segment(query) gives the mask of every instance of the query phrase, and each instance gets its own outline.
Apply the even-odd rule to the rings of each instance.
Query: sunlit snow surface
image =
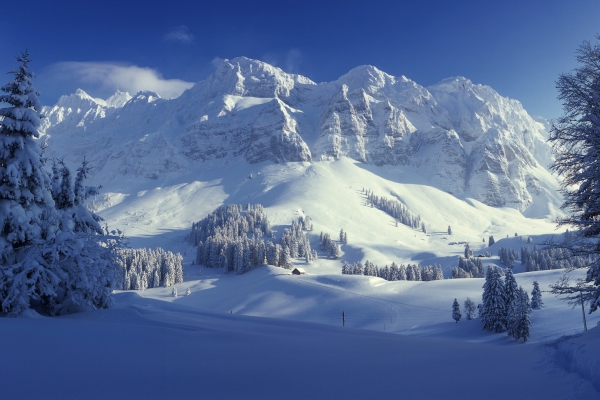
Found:
[[[308,274],[296,277],[286,270],[265,265],[240,276],[190,265],[196,250],[183,241],[189,225],[224,203],[262,203],[278,234],[298,215],[310,215],[315,229],[307,235],[317,250],[320,230],[336,237],[341,227],[348,232],[349,243],[341,246],[344,260],[351,262],[369,260],[379,265],[398,263],[442,264],[446,277],[465,247],[448,243],[467,240],[476,254],[495,253],[500,246],[518,249],[529,234],[536,244],[558,233],[551,219],[527,219],[514,209],[488,207],[474,200],[457,198],[427,184],[427,178],[401,172],[398,167],[368,167],[347,159],[331,162],[250,165],[238,160],[219,160],[187,176],[148,185],[146,181],[127,180],[108,182],[104,192],[111,195],[96,202],[110,226],[124,229],[134,247],[160,247],[185,254],[185,282],[176,286],[180,294],[191,288],[191,296],[171,297],[171,288],[148,289],[142,292],[116,292],[114,309],[54,318],[40,316],[31,311],[19,319],[0,318],[0,329],[4,343],[0,373],[3,398],[233,398],[237,399],[376,398],[499,398],[597,398],[600,387],[597,364],[600,344],[598,327],[578,337],[583,331],[581,309],[573,309],[544,292],[544,309],[533,311],[530,343],[518,343],[504,335],[481,331],[480,320],[454,322],[451,318],[452,299],[481,301],[483,279],[469,279],[426,282],[389,282],[373,277],[341,275],[341,261],[321,259],[311,265],[295,260]],[[428,234],[395,224],[390,216],[366,205],[362,187],[382,196],[397,198],[427,223]],[[560,277],[561,270],[516,274],[517,283],[530,292],[535,279],[543,290]],[[493,234],[498,242],[489,249],[483,241]],[[588,327],[595,327],[600,315],[588,316]],[[484,265],[498,264],[498,257],[484,258]],[[454,235],[446,235],[449,224]],[[342,328],[342,311],[347,319]],[[516,272],[524,271],[518,262]]]

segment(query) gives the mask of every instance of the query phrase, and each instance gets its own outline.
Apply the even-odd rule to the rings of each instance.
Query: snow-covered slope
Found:
[[[569,338],[547,345],[485,345],[448,339],[413,337],[343,327],[211,312],[187,305],[184,301],[167,302],[140,298],[134,293],[116,295],[117,303],[114,309],[57,318],[45,318],[30,312],[29,318],[0,319],[0,328],[6,343],[1,366],[3,397],[25,399],[179,398],[242,399],[338,399],[397,398],[426,399],[597,399],[599,384],[595,358],[600,346],[598,328],[576,338]],[[445,324],[449,330],[465,332],[477,329],[475,321],[456,323],[450,321]],[[191,296],[177,300],[190,300]]]
[[[260,61],[241,57],[224,61],[213,74],[173,100],[162,100],[157,95],[139,93],[132,97],[119,92],[107,100],[93,99],[82,91],[61,98],[56,106],[44,108],[47,115],[42,131],[50,137],[50,154],[77,163],[85,153],[96,168],[96,175],[107,181],[128,175],[149,180],[182,175],[200,168],[205,161],[241,157],[250,163],[333,160],[345,157],[376,166],[394,165],[412,168],[410,173],[429,177],[428,184],[461,198],[470,197],[493,207],[507,206],[539,216],[536,203],[552,201],[558,183],[545,170],[551,159],[543,125],[530,117],[518,101],[502,97],[489,87],[475,84],[464,78],[449,78],[427,89],[404,77],[393,77],[371,66],[357,67],[335,81],[318,84],[300,75],[290,74]]]

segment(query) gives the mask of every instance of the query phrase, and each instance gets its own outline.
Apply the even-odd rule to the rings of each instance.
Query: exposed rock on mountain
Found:
[[[42,129],[55,143],[54,155],[70,157],[75,162],[85,154],[96,165],[96,172],[106,178],[120,174],[156,179],[162,175],[181,173],[204,161],[228,157],[244,157],[249,163],[270,162],[318,161],[348,157],[364,163],[379,165],[401,165],[415,168],[415,173],[427,176],[430,184],[460,197],[472,197],[488,205],[512,207],[523,211],[532,205],[536,196],[546,190],[547,177],[538,179],[552,159],[543,124],[531,118],[518,101],[502,97],[489,87],[475,84],[462,77],[446,79],[426,89],[405,77],[394,77],[371,66],[357,67],[335,81],[318,84],[300,75],[290,74],[263,62],[241,57],[223,61],[214,73],[175,99],[165,100],[155,93],[141,92],[132,97],[126,93],[118,92],[107,100],[95,99],[80,90],[69,96],[61,97],[56,106],[43,109],[47,116]]]

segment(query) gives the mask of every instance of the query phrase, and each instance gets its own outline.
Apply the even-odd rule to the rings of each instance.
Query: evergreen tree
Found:
[[[177,297],[178,296],[178,292],[176,287],[173,287],[172,291],[172,295],[173,297]]]
[[[12,315],[18,315],[30,305],[52,315],[86,309],[108,308],[112,303],[112,291],[114,274],[118,259],[115,249],[121,240],[119,231],[109,235],[99,225],[100,218],[82,206],[73,205],[74,196],[70,182],[70,171],[63,165],[59,172],[55,166],[52,179],[44,169],[45,160],[35,139],[39,137],[40,113],[41,107],[31,80],[34,75],[28,70],[29,56],[26,52],[17,57],[19,68],[11,73],[15,78],[1,88],[0,102],[8,103],[9,107],[0,108],[0,218],[3,222],[3,228],[0,234],[0,300],[3,312]],[[64,204],[57,204],[53,194],[63,196]],[[135,276],[137,286],[144,287],[140,277]]]
[[[468,297],[467,298],[464,303],[464,309],[466,317],[467,320],[471,320],[475,318],[476,312],[476,306],[474,302]]]
[[[483,288],[484,290],[482,298],[483,302],[481,317],[483,329],[494,332],[504,332],[506,329],[507,321],[506,298],[504,285],[501,279],[501,274],[498,268],[490,266],[486,275],[486,279]]]
[[[488,246],[490,247],[495,244],[495,240],[493,236],[490,235],[488,241]]]
[[[336,242],[331,242],[331,244],[329,250],[329,254],[331,258],[335,259],[339,259],[341,256],[341,252],[339,247]]]
[[[507,311],[511,302],[515,300],[517,296],[518,286],[514,277],[513,273],[512,268],[507,268],[506,270],[504,282],[505,294]]]
[[[541,290],[540,291],[539,285],[537,281],[533,281],[533,289],[531,295],[532,295],[531,302],[531,308],[536,309],[542,308],[543,304]]]
[[[452,235],[452,231],[451,226],[448,226],[448,235]]]
[[[516,340],[522,339],[525,343],[530,337],[530,329],[531,325],[530,314],[531,310],[529,307],[529,300],[526,291],[519,287],[517,294],[518,299],[515,303],[515,308],[511,319],[512,324],[511,335]]]
[[[186,290],[186,296],[192,295],[191,294],[191,289],[188,287]]]
[[[470,259],[468,258],[472,257],[473,253],[468,244],[466,244],[465,247],[464,251],[464,255],[465,259]]]
[[[452,310],[452,317],[456,322],[457,324],[461,318],[460,307],[458,302],[456,298],[455,298],[453,303]]]
[[[283,247],[281,266],[286,269],[292,269],[293,265],[292,264],[290,253],[288,248],[286,246],[284,249]]]

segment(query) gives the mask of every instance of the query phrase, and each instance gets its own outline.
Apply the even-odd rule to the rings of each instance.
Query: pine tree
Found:
[[[282,253],[281,266],[286,269],[292,269],[293,265],[291,259],[289,248],[285,247]]]
[[[468,244],[466,244],[465,247],[464,251],[464,255],[465,259],[470,259],[468,258],[472,257],[473,253]]]
[[[70,173],[64,164],[59,172],[55,166],[52,180],[44,168],[45,161],[35,140],[39,135],[40,113],[41,107],[31,80],[34,75],[28,70],[29,56],[26,51],[16,58],[20,64],[18,70],[12,71],[14,79],[1,88],[0,102],[8,103],[10,107],[0,108],[0,199],[0,218],[4,223],[0,238],[0,300],[2,304],[2,311],[11,315],[17,315],[30,305],[52,315],[85,309],[108,308],[112,303],[113,278],[119,261],[115,248],[120,243],[120,234],[105,235],[99,224],[100,218],[83,207],[72,204],[74,197],[70,183]],[[65,200],[64,204],[57,204],[53,194],[62,195]],[[135,275],[136,283],[141,276]]]
[[[482,298],[483,302],[481,317],[483,329],[494,332],[503,332],[506,330],[507,318],[505,291],[500,272],[498,268],[490,266],[486,275],[485,283],[483,287],[484,290]]]
[[[525,343],[530,337],[530,329],[531,325],[530,314],[531,310],[529,306],[529,301],[527,293],[523,288],[519,288],[517,294],[518,299],[515,303],[515,310],[513,311],[511,335],[516,340],[522,339]]]
[[[451,226],[448,226],[448,235],[452,235],[452,231]]]
[[[452,310],[452,317],[456,322],[457,324],[461,318],[460,307],[458,302],[456,298],[455,298],[453,303]]]
[[[513,273],[512,268],[507,268],[505,275],[504,284],[506,303],[507,311],[510,304],[517,296],[518,286]]]
[[[341,252],[339,247],[336,242],[331,242],[331,244],[329,252],[330,257],[334,259],[339,259],[341,256]]]
[[[488,246],[490,247],[495,244],[495,240],[493,236],[490,235],[488,241]]]
[[[191,294],[191,289],[188,287],[186,290],[186,296],[192,295]]]
[[[173,297],[177,297],[178,296],[178,292],[176,287],[174,286],[172,290],[172,295]]]
[[[468,297],[467,298],[464,303],[464,309],[466,316],[466,320],[471,320],[475,318],[476,312],[476,306],[474,302]]]
[[[531,308],[534,309],[538,309],[542,307],[543,305],[541,290],[540,291],[539,285],[537,281],[533,281],[533,289],[531,295]]]

